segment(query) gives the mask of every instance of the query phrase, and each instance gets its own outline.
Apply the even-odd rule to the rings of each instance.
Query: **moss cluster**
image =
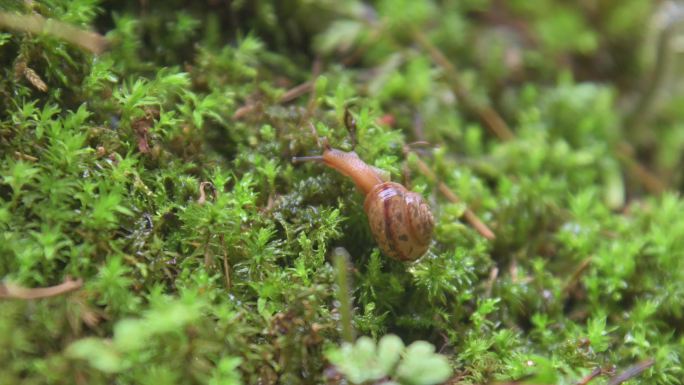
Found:
[[[349,280],[354,333],[376,339],[394,333],[406,343],[426,340],[450,361],[452,385],[520,381],[545,384],[572,384],[596,372],[591,384],[605,384],[632,364],[653,363],[629,384],[682,384],[684,345],[684,202],[677,193],[682,184],[684,93],[678,92],[676,56],[671,47],[683,11],[640,0],[569,3],[561,0],[307,1],[302,0],[234,2],[53,0],[25,1],[0,0],[0,10],[9,14],[34,14],[105,34],[110,48],[99,56],[49,33],[32,33],[0,28],[0,383],[49,384],[310,384],[378,378],[345,376],[341,320],[350,315],[344,293],[335,282]],[[424,195],[432,204],[437,224],[430,253],[413,264],[384,258],[370,235],[361,197],[348,179],[318,164],[292,165],[291,157],[320,153],[311,125],[337,148],[351,150],[354,140],[343,126],[347,107],[357,121],[358,156]],[[11,298],[12,288],[49,287],[78,277],[84,283],[81,289],[44,299]],[[488,241],[462,218],[471,209],[497,236]],[[418,164],[420,158],[461,201],[449,201]],[[335,247],[344,247],[351,257],[347,273],[332,262]],[[417,384],[419,364],[398,369],[405,384]],[[432,350],[421,341],[420,352]]]

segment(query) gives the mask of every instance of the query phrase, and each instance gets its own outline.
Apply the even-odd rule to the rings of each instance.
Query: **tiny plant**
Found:
[[[345,378],[352,384],[390,384],[413,385],[432,385],[442,383],[450,377],[452,370],[446,357],[436,353],[433,345],[424,341],[417,341],[406,347],[397,335],[385,335],[376,343],[368,337],[361,337],[353,344],[345,343],[340,347],[332,348],[326,352],[326,357]]]

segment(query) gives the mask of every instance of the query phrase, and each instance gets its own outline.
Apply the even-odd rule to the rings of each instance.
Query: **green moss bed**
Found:
[[[678,2],[635,0],[575,1],[552,0],[316,1],[309,0],[207,1],[0,0],[0,384],[473,384],[682,384],[684,345],[684,202],[678,193],[684,186],[684,94],[681,82],[681,28],[684,12]],[[435,232],[428,253],[414,262],[401,262],[382,255],[370,233],[361,195],[350,179],[319,163],[292,163],[292,156],[320,155],[323,136],[336,148],[357,152],[361,158],[426,197],[435,216]],[[356,130],[345,129],[345,111],[354,119]]]

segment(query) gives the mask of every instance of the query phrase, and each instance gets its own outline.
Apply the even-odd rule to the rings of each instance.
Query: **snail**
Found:
[[[358,188],[365,196],[364,207],[369,223],[371,231],[381,251],[388,256],[403,261],[413,261],[425,254],[431,241],[434,224],[434,219],[429,207],[420,194],[410,191],[401,184],[389,181],[387,173],[367,164],[354,152],[347,152],[331,148],[325,140],[323,146],[324,150],[321,156],[294,157],[293,162],[308,161],[320,161],[344,175],[352,178]]]

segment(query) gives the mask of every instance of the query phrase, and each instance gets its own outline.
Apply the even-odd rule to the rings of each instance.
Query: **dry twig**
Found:
[[[465,106],[469,110],[476,114],[481,121],[495,136],[501,140],[510,140],[514,138],[514,134],[500,115],[494,109],[489,106],[479,105],[470,95],[461,82],[460,77],[456,68],[444,55],[441,51],[430,42],[422,32],[418,30],[414,30],[413,35],[416,42],[431,56],[435,63],[441,67],[445,72],[454,93]]]
[[[484,126],[498,138],[505,141],[514,139],[515,135],[498,112],[490,106],[477,103],[470,95],[461,82],[458,70],[440,50],[429,41],[422,31],[414,29],[413,34],[414,39],[431,57],[434,62],[443,69],[455,95],[464,105],[466,109],[477,115]],[[650,193],[659,194],[665,190],[665,185],[653,174],[636,160],[629,151],[625,151],[627,143],[623,142],[614,150],[615,156],[625,164],[631,175],[641,182]]]
[[[586,385],[595,378],[604,373],[601,367],[595,368],[591,373],[578,382],[577,383],[576,385]]]
[[[38,158],[18,151],[15,151],[14,154],[18,159],[25,160],[33,162],[35,162],[39,160]]]
[[[323,64],[320,58],[316,58],[313,63],[312,68],[312,75],[311,82],[312,86],[309,91],[309,98],[307,103],[306,112],[301,116],[299,126],[303,126],[313,115],[316,109],[316,104],[317,98],[316,91],[313,87],[321,73]]]
[[[101,54],[108,46],[108,42],[105,37],[95,32],[85,30],[64,22],[51,19],[47,19],[42,16],[35,14],[30,15],[24,14],[15,14],[7,12],[0,12],[0,27],[4,27],[12,30],[36,34],[47,34],[71,43],[89,51],[95,54]]]
[[[499,269],[495,265],[490,271],[489,277],[485,285],[486,291],[485,289],[486,297],[490,297],[493,289],[493,287],[497,279],[499,273]]]
[[[277,103],[281,104],[283,103],[287,103],[309,92],[313,89],[314,80],[309,80],[294,87],[288,90],[282,95],[278,99]],[[232,117],[235,120],[239,120],[249,114],[257,108],[258,104],[257,102],[252,102],[244,105],[238,108],[235,112]]]
[[[35,70],[27,66],[25,66],[23,70],[23,74],[26,79],[37,89],[42,92],[47,92],[48,88],[47,84],[45,83]]]
[[[420,171],[434,183],[438,183],[438,188],[447,199],[454,203],[459,203],[462,201],[451,190],[447,185],[440,181],[438,182],[435,174],[419,156],[414,153],[416,156],[417,164]],[[490,240],[495,239],[495,235],[491,229],[482,221],[477,216],[473,211],[466,207],[463,216],[481,235]],[[410,151],[406,146],[404,149],[405,154],[408,154]]]
[[[631,379],[639,375],[649,368],[655,364],[655,359],[648,359],[638,363],[628,368],[608,381],[607,385],[618,385]]]
[[[666,185],[657,177],[636,160],[634,156],[632,146],[626,142],[621,142],[616,149],[616,157],[626,165],[630,174],[640,181],[640,182],[649,193],[656,194],[662,194],[666,189]]]
[[[217,197],[217,192],[214,186],[211,182],[209,182],[205,181],[200,183],[199,188],[199,197],[197,201],[198,204],[203,205],[206,203],[207,196],[206,193],[205,188],[208,188],[207,187],[211,190],[214,201]]]
[[[575,270],[571,276],[566,282],[562,291],[567,294],[573,289],[579,280],[582,275],[590,265],[592,258],[588,257],[589,258],[584,259],[580,264]]]
[[[82,287],[83,282],[80,278],[75,280],[67,277],[63,283],[53,286],[41,288],[27,288],[10,283],[0,283],[0,299],[22,299],[26,300],[46,298],[56,296],[76,290]]]
[[[223,266],[225,277],[226,286],[229,291],[232,287],[231,276],[231,270],[230,266],[228,262],[228,254],[225,242],[224,235],[220,233],[219,238],[220,242],[223,253]]]

